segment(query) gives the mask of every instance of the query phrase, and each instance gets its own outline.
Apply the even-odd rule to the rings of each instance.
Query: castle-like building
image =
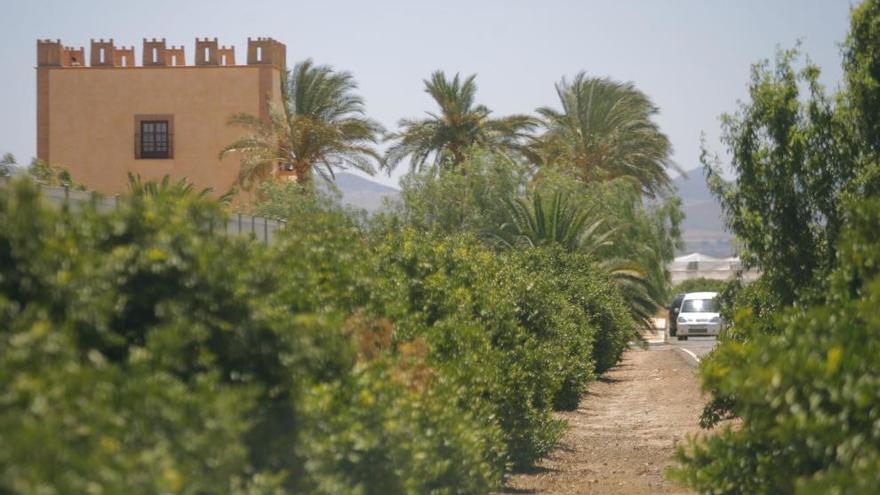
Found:
[[[211,187],[217,194],[228,192],[237,176],[241,163],[237,157],[218,158],[221,150],[241,136],[244,129],[228,125],[229,117],[239,112],[267,118],[267,103],[282,105],[281,83],[286,64],[286,46],[270,38],[248,39],[246,64],[237,66],[234,47],[219,46],[216,39],[195,39],[194,65],[187,65],[184,47],[166,46],[165,40],[144,39],[140,66],[136,63],[134,47],[116,47],[112,40],[92,40],[87,64],[84,48],[65,47],[60,40],[37,40],[37,157],[54,165],[66,167],[75,181],[102,193],[117,194],[127,189],[127,173],[139,174],[143,179],[159,179],[167,174],[174,178],[186,177],[200,188]]]

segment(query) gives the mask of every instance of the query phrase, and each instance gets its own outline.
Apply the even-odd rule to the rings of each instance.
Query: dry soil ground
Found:
[[[620,364],[591,386],[577,410],[558,414],[569,422],[569,427],[558,449],[533,472],[512,477],[502,493],[570,495],[574,494],[621,495],[685,494],[687,490],[665,479],[663,472],[670,465],[675,443],[698,431],[697,421],[703,404],[694,367],[680,351],[666,345],[648,349],[631,349]]]

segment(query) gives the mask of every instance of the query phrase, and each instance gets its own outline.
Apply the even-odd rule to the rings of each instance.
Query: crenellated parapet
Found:
[[[93,39],[90,42],[90,65],[94,67],[109,66],[114,66],[115,60],[115,48],[112,39],[107,40],[101,39],[97,41]]]
[[[165,50],[165,66],[184,66],[186,65],[184,49],[183,45],[179,46],[173,45]]]
[[[197,66],[202,65],[218,65],[217,55],[218,45],[217,38],[209,39],[210,38],[201,39],[196,37],[195,44],[196,53],[195,58],[195,63]]]
[[[221,46],[217,51],[217,57],[220,65],[229,66],[235,66],[235,58],[234,47]]]
[[[116,47],[113,39],[90,39],[89,58],[87,62],[84,47],[75,48],[62,45],[61,40],[37,40],[37,67],[138,67],[134,47]],[[184,46],[167,46],[165,38],[143,38],[140,67],[187,67]],[[271,38],[248,38],[247,55],[247,65],[271,65],[283,70],[286,65],[286,45]],[[195,66],[236,66],[235,50],[233,46],[219,45],[217,38],[195,38],[193,62]]]
[[[142,62],[143,66],[147,67],[158,66],[166,66],[166,57],[165,53],[166,49],[166,42],[164,38],[159,40],[152,38],[151,40],[143,39]]]
[[[62,66],[79,66],[84,65],[86,60],[84,47],[75,48],[71,47],[64,47],[62,50]]]
[[[248,56],[247,61],[248,65],[268,64],[277,66],[283,69],[286,65],[286,46],[283,44],[271,38],[258,38],[254,39],[248,38]]]
[[[60,40],[46,40],[37,40],[37,54],[38,66],[73,67],[84,66],[86,62],[85,52],[84,47],[75,48],[67,46],[63,46]]]
[[[131,67],[135,66],[135,51],[133,46],[129,47],[115,47],[114,50],[113,67]]]

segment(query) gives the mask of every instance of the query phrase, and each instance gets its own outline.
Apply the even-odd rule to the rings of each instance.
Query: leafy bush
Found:
[[[288,221],[271,246],[213,234],[213,227],[226,221],[222,205],[200,194],[146,184],[121,199],[115,212],[99,212],[95,206],[53,209],[41,203],[38,189],[25,179],[0,188],[0,380],[9,385],[0,392],[0,491],[15,493],[224,493],[247,494],[316,493],[485,493],[497,488],[505,472],[530,465],[553,449],[565,424],[553,417],[554,408],[573,408],[588,382],[618,359],[634,329],[615,287],[589,257],[551,247],[498,254],[469,235],[424,235],[412,229],[365,231],[363,219],[290,186],[263,189],[262,212]]]
[[[245,370],[235,370],[222,347],[252,330],[241,321],[251,322],[247,297],[233,298],[231,272],[217,266],[232,266],[243,246],[204,243],[207,224],[200,221],[216,214],[216,206],[202,203],[159,204],[133,197],[114,215],[102,215],[87,207],[79,214],[42,208],[36,188],[24,181],[0,190],[0,374],[4,383],[0,421],[0,487],[13,493],[63,493],[248,492],[259,479],[267,490],[278,484],[249,466],[248,449],[242,439],[257,421],[251,417],[253,401],[266,390],[259,380],[242,378]],[[234,347],[246,353],[250,348],[240,341]],[[223,253],[230,258],[222,263],[216,258]]]
[[[567,252],[558,247],[539,250],[525,251],[518,254],[519,262],[535,282],[542,281],[545,285],[542,291],[533,291],[555,298],[561,298],[580,310],[580,314],[587,318],[593,336],[589,361],[593,364],[596,373],[603,373],[617,363],[630,341],[637,339],[636,327],[617,289],[604,272],[588,254]],[[569,408],[577,404],[570,402],[576,398],[572,395],[568,399]],[[582,343],[573,348],[584,348]],[[582,388],[586,382],[578,382]],[[578,395],[584,391],[579,388]]]
[[[404,223],[417,230],[445,234],[470,232],[475,233],[496,229],[507,220],[506,201],[520,193],[528,179],[528,167],[512,162],[508,157],[474,149],[469,152],[466,160],[457,166],[457,172],[445,171],[436,174],[433,170],[407,175],[402,178],[400,203],[396,205],[395,215]]]
[[[508,458],[518,466],[526,466],[548,452],[555,445],[562,427],[551,415],[553,399],[560,382],[557,370],[547,364],[552,357],[541,344],[538,335],[531,334],[519,323],[516,292],[527,285],[526,278],[506,273],[503,264],[472,238],[424,239],[413,230],[407,229],[399,234],[389,234],[377,250],[374,268],[378,285],[373,291],[376,306],[396,322],[398,339],[424,338],[430,349],[429,364],[450,381],[461,386],[462,396],[458,399],[462,407],[492,412],[483,416],[503,430]]]
[[[727,427],[679,452],[680,467],[673,474],[705,493],[878,493],[877,385],[876,309],[870,305],[877,296],[877,194],[878,188],[877,105],[880,76],[876,38],[880,21],[880,1],[867,0],[851,10],[851,29],[843,50],[845,86],[829,96],[818,82],[819,68],[809,63],[797,69],[798,51],[781,52],[772,66],[767,60],[753,67],[749,102],[741,104],[737,114],[723,117],[723,140],[730,149],[736,182],[722,181],[718,160],[704,160],[711,188],[721,200],[730,227],[744,245],[743,261],[762,270],[762,279],[747,285],[732,284],[724,293],[723,312],[735,322],[727,338],[702,365],[704,389],[712,395],[701,422],[708,427],[729,416],[741,419],[740,428]]]
[[[454,407],[460,390],[437,383],[411,368],[404,371],[381,363],[357,369],[349,380],[318,386],[307,395],[304,407],[311,419],[304,429],[303,448],[308,454],[305,468],[317,484],[311,493],[361,493],[384,494],[446,493],[478,494],[498,485],[502,471],[492,460],[503,459],[500,435],[496,428],[487,427],[470,413]]]
[[[880,432],[876,426],[880,420],[880,341],[877,332],[880,316],[880,200],[870,200],[849,211],[850,228],[844,231],[838,250],[839,267],[831,274],[826,303],[783,311],[771,321],[778,331],[768,332],[749,310],[737,316],[737,327],[744,337],[741,342],[732,340],[719,348],[714,357],[703,364],[704,385],[736,400],[730,404],[731,412],[742,421],[737,427],[725,425],[718,434],[692,442],[688,450],[680,450],[677,457],[682,464],[673,474],[698,490],[707,493],[878,493],[880,486],[876,473],[880,465]]]
[[[424,394],[387,382],[387,375],[408,369],[407,361],[390,348],[369,359],[361,359],[340,300],[356,304],[361,275],[354,245],[343,246],[354,232],[351,224],[319,232],[318,216],[311,231],[301,231],[269,250],[257,243],[214,236],[209,230],[223,219],[218,204],[206,199],[157,195],[124,197],[117,212],[102,214],[87,206],[77,213],[44,209],[32,184],[18,182],[0,192],[0,376],[7,385],[0,394],[4,407],[0,413],[0,489],[14,493],[155,493],[285,493],[316,490],[325,486],[349,486],[351,492],[386,493],[385,486],[403,486],[401,493],[420,493],[425,488],[452,493],[484,493],[497,485],[503,464],[484,460],[501,455],[493,428],[454,406],[444,388],[426,382]],[[373,458],[361,458],[360,470],[350,471],[351,461],[344,459],[348,444],[332,440],[346,437],[355,427],[363,438],[385,438],[396,427],[409,439],[385,445],[390,460],[411,460],[388,470],[381,489],[373,486]],[[384,420],[359,426],[345,419],[372,413],[360,403],[323,409],[321,396],[349,400],[346,390],[376,395]]]
[[[0,179],[10,177],[13,173],[17,167],[17,163],[14,155],[10,153],[4,153],[0,161]]]

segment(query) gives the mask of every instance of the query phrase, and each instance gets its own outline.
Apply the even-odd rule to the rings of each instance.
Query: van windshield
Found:
[[[690,299],[683,302],[681,313],[716,312],[719,310],[715,299]]]

